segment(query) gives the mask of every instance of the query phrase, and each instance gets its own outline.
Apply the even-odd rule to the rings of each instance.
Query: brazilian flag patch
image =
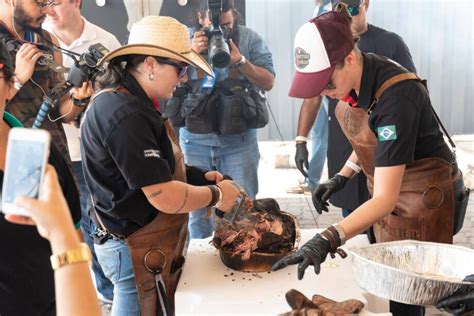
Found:
[[[397,138],[396,130],[396,126],[394,125],[390,125],[386,126],[380,127],[377,129],[378,135],[378,139],[379,141],[383,141],[396,140]]]

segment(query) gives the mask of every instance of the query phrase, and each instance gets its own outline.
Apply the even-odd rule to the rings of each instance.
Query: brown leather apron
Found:
[[[166,313],[157,310],[168,302],[160,302],[159,287],[159,281],[161,277],[164,283],[169,304],[168,315],[174,315],[174,296],[184,262],[183,251],[187,235],[188,214],[169,214],[161,212],[149,224],[128,236],[126,240],[131,253],[133,267],[140,303],[141,315],[158,315]],[[173,174],[173,180],[186,182],[186,176],[184,160],[177,138],[170,123],[167,119],[164,124],[172,144],[175,160],[175,168]]]
[[[403,178],[399,196],[394,209],[391,213],[373,225],[376,242],[384,242],[408,239],[433,242],[452,243],[454,202],[452,171],[451,163],[441,158],[425,158],[407,164]],[[357,155],[360,165],[367,176],[369,192],[373,195],[374,177],[374,165],[377,142],[376,137],[369,127],[368,122],[368,113],[378,101],[383,92],[392,85],[402,80],[419,79],[415,74],[400,74],[389,79],[377,90],[374,102],[366,112],[364,109],[351,107],[347,103],[339,102],[336,107],[336,117],[345,135],[348,139]]]
[[[184,262],[183,250],[187,237],[188,214],[170,214],[159,212],[153,221],[130,235],[126,239],[131,255],[134,274],[139,298],[141,315],[147,316],[156,315],[174,315],[174,296]],[[173,173],[173,180],[186,182],[186,171],[183,154],[180,149],[178,139],[169,121],[165,119],[164,124],[171,143],[175,160],[175,167]],[[93,97],[91,102],[101,93],[111,92],[131,93],[123,87],[103,89]]]

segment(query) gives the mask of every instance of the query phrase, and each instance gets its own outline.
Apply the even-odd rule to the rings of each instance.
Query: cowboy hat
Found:
[[[202,70],[213,77],[214,72],[212,68],[201,55],[191,49],[191,44],[187,27],[172,17],[162,16],[147,16],[133,24],[129,37],[128,44],[108,53],[99,61],[98,66],[117,57],[126,55],[137,54],[163,57],[172,59],[190,64]]]

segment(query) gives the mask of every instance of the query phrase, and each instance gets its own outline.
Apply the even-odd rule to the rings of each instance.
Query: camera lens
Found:
[[[218,35],[214,34],[211,39],[210,44],[209,53],[209,57],[213,65],[218,68],[224,68],[228,66],[230,62],[230,54],[229,47],[222,35]]]

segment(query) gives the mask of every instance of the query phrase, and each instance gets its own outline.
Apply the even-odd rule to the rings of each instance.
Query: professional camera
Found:
[[[204,29],[206,35],[209,41],[209,60],[212,64],[214,66],[218,68],[224,68],[228,66],[230,62],[230,53],[229,46],[227,42],[229,38],[229,32],[224,32],[220,25],[220,19],[222,4],[222,0],[208,0],[208,5],[210,12],[211,16],[212,26],[208,28]]]
[[[99,70],[97,65],[98,61],[106,55],[108,51],[102,44],[98,43],[89,47],[88,52],[81,54],[78,58],[74,58],[75,62],[73,66],[70,69],[68,74],[67,81],[71,83],[74,87],[81,87],[84,82],[92,79]]]

